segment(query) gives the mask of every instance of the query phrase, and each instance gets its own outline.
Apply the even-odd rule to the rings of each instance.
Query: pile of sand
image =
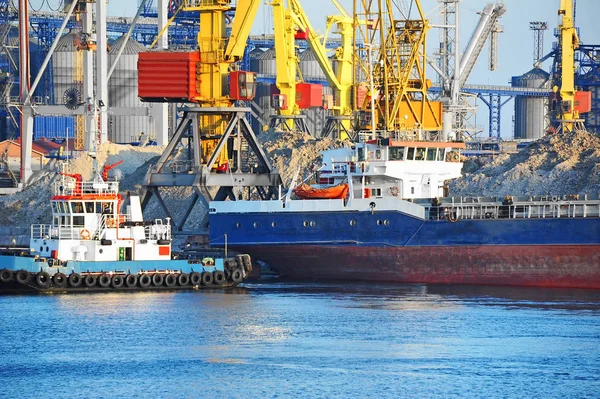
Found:
[[[583,130],[569,133],[544,137],[516,154],[502,154],[489,163],[481,165],[481,160],[467,161],[463,169],[464,177],[451,182],[450,187],[451,196],[492,196],[515,195],[560,195],[580,193],[600,193],[600,137]]]

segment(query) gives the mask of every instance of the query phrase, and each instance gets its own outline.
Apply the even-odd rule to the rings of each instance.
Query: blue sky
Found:
[[[499,22],[504,29],[499,38],[499,65],[496,71],[490,72],[488,68],[488,47],[485,47],[467,83],[479,84],[508,85],[512,76],[520,75],[533,68],[533,33],[529,28],[529,21],[548,21],[549,29],[545,32],[544,43],[545,53],[549,52],[555,39],[553,33],[559,22],[557,12],[560,0],[505,0],[506,12]],[[576,23],[579,27],[582,42],[588,44],[600,44],[600,0],[577,0]],[[489,1],[479,0],[462,0],[461,5],[461,47],[464,49],[478,21],[477,12],[481,11]],[[324,30],[326,15],[338,13],[331,0],[300,0],[315,29]],[[111,0],[108,5],[109,15],[120,15],[133,16],[137,9],[138,1]],[[261,9],[253,27],[253,33],[272,33],[271,15],[267,6],[261,3]],[[512,137],[512,125],[511,121],[515,105],[511,101],[502,110],[502,137]],[[422,6],[432,23],[439,23],[438,2],[434,0],[422,0]],[[477,124],[482,126],[487,134],[488,116],[487,107],[481,105],[477,118]],[[434,29],[430,33],[429,48],[432,52],[440,34]],[[352,11],[353,0],[339,0],[350,14]],[[396,1],[396,3],[410,3],[409,0]],[[437,77],[431,73],[429,77],[435,81]],[[545,69],[549,68],[549,63],[545,63]]]

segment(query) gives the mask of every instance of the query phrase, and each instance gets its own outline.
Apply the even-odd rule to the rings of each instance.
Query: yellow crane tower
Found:
[[[301,5],[299,0],[289,0],[289,7],[301,31],[305,33],[310,48],[313,52],[330,85],[334,91],[335,102],[333,108],[334,117],[328,124],[332,128],[325,128],[325,135],[329,135],[329,129],[336,132],[336,138],[343,139],[349,138],[352,127],[352,96],[354,81],[354,73],[353,56],[354,52],[353,33],[353,19],[336,0],[332,0],[334,4],[342,15],[327,16],[326,25],[326,33],[323,39],[318,36],[307,17]],[[334,57],[337,63],[336,72],[332,67],[327,56],[326,41],[334,25],[341,38],[341,45],[336,49]]]
[[[255,96],[255,73],[237,70],[235,63],[243,58],[248,37],[261,0],[183,0],[178,10],[193,11],[199,14],[200,28],[197,38],[198,50],[189,52],[163,51],[140,53],[138,64],[138,95],[143,101],[158,102],[193,103],[178,108],[182,115],[165,150],[157,162],[146,174],[145,190],[142,199],[142,207],[146,206],[153,195],[176,226],[181,231],[198,199],[207,207],[210,200],[236,199],[244,194],[243,189],[256,188],[257,195],[264,200],[273,197],[282,179],[270,163],[259,144],[246,117],[251,109],[241,105]],[[170,203],[161,198],[160,187],[193,187],[192,199],[186,211],[181,217],[169,209]],[[178,150],[180,143],[187,147],[187,160],[182,160]],[[233,21],[229,35],[227,29],[233,14]],[[206,227],[208,211],[202,224]],[[213,187],[219,187],[215,195]]]
[[[432,82],[426,78],[426,38],[430,25],[424,14],[419,0],[413,0],[419,17],[411,20],[409,15],[396,18],[393,11],[398,8],[392,0],[354,0],[354,19],[356,55],[355,61],[367,78],[366,84],[357,86],[357,104],[359,111],[359,129],[382,130],[386,131],[415,133],[441,130],[442,103],[428,100],[427,91]],[[358,22],[365,21],[364,25]]]
[[[559,129],[568,132],[577,129],[584,129],[582,121],[579,117],[580,113],[589,112],[591,104],[591,96],[589,92],[582,92],[576,90],[574,78],[575,74],[575,69],[574,52],[579,46],[579,38],[574,24],[573,15],[573,0],[560,0],[560,4],[558,14],[561,18],[561,22],[559,26],[559,49],[558,78],[560,81],[560,86],[554,86],[553,90],[555,94],[555,98],[553,102],[554,113],[558,122],[560,123]]]
[[[296,91],[298,83],[303,81],[301,73],[299,69],[299,61],[295,42],[295,38],[297,31],[297,19],[294,13],[287,7],[284,0],[273,0],[270,4],[272,6],[274,22],[274,36],[276,60],[276,84],[279,94],[273,95],[272,98],[273,105],[277,110],[277,115],[272,116],[271,127],[279,126],[287,130],[292,130],[309,131],[300,115],[300,109],[296,101]]]

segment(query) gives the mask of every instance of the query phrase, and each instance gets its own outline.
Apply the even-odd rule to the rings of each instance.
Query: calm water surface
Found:
[[[93,397],[116,398],[146,397],[169,398],[383,398],[411,397],[426,398],[600,398],[600,292],[590,291],[513,288],[357,284],[297,284],[274,281],[225,291],[82,294],[46,296],[0,296],[0,398],[88,398]]]

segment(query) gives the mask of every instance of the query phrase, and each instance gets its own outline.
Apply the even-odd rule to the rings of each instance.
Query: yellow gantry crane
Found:
[[[580,113],[589,112],[591,104],[591,96],[589,92],[576,91],[574,78],[575,74],[575,69],[574,52],[579,46],[579,38],[574,24],[573,15],[573,0],[560,0],[560,4],[558,14],[561,18],[561,22],[559,26],[559,49],[560,54],[559,58],[558,71],[560,82],[560,87],[554,85],[553,89],[558,98],[555,98],[554,105],[555,114],[562,130],[566,132],[584,128],[580,118]]]
[[[364,86],[357,85],[357,105],[360,113],[359,128],[364,129],[408,132],[437,131],[441,130],[442,106],[440,102],[429,101],[427,91],[432,82],[426,78],[426,38],[430,25],[424,14],[419,0],[413,0],[419,17],[411,20],[408,15],[397,19],[392,11],[396,8],[392,0],[354,0],[354,19],[356,54],[355,61],[367,78]]]

